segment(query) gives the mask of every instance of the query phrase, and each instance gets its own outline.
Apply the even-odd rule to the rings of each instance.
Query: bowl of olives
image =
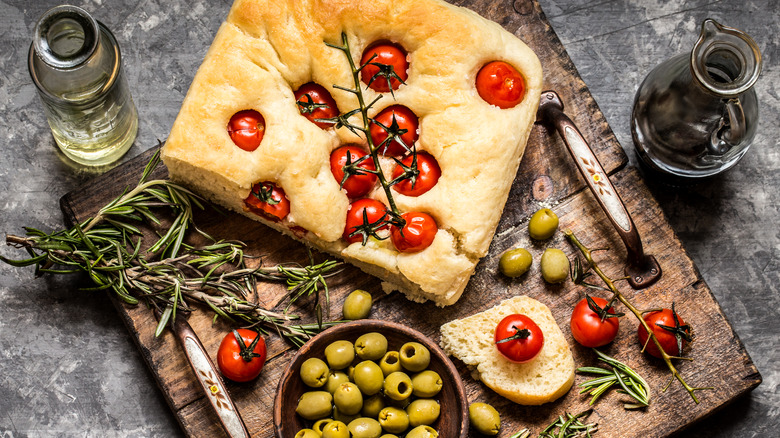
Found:
[[[418,331],[397,323],[375,320],[359,320],[337,325],[315,336],[300,349],[283,374],[277,388],[273,410],[275,433],[278,438],[380,438],[404,437],[409,438],[468,437],[468,402],[462,380],[456,368],[436,343]]]

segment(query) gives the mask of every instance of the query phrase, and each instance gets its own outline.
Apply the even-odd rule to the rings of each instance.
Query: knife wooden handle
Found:
[[[199,339],[184,317],[180,315],[173,324],[173,330],[182,346],[189,362],[208,399],[218,416],[222,425],[231,438],[248,438],[249,434],[217,370]]]
[[[602,166],[589,145],[570,118],[563,111],[563,104],[558,95],[553,91],[544,91],[542,95],[538,110],[537,119],[549,122],[553,124],[563,139],[581,174],[602,208],[625,244],[628,254],[628,265],[626,269],[629,283],[636,289],[646,287],[655,282],[661,275],[661,269],[653,256],[644,254],[642,242],[634,223],[622,200],[612,184]]]

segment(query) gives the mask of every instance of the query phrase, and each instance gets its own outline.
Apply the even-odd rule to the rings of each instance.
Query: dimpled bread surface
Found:
[[[468,10],[435,0],[266,1],[236,0],[196,74],[161,154],[173,180],[182,182],[210,200],[259,221],[298,240],[339,257],[380,278],[386,291],[399,290],[415,301],[433,300],[439,305],[451,305],[460,297],[480,258],[486,254],[517,171],[536,112],[542,85],[541,66],[535,54],[521,41],[496,24]],[[417,253],[398,253],[389,240],[348,244],[342,237],[350,200],[330,171],[329,156],[334,149],[349,142],[366,146],[366,141],[345,128],[322,130],[300,114],[292,91],[311,81],[326,87],[343,113],[359,107],[356,96],[333,86],[353,88],[353,79],[345,53],[324,44],[340,44],[342,31],[347,36],[354,61],[358,63],[365,48],[375,41],[388,40],[402,45],[408,53],[408,79],[393,94],[385,93],[369,113],[369,117],[394,103],[407,106],[420,118],[418,148],[436,158],[443,174],[431,190],[416,198],[393,193],[400,212],[419,211],[432,215],[439,229],[431,246]],[[514,108],[502,109],[482,101],[475,88],[475,75],[484,64],[496,60],[507,61],[520,71],[526,80],[526,98]],[[273,181],[285,191],[290,203],[290,215],[277,223],[251,213],[243,203],[255,182]],[[250,108],[263,114],[266,126],[261,145],[251,153],[234,146],[226,127],[233,113]],[[368,195],[387,204],[385,192],[378,186]],[[365,102],[372,102],[380,93],[364,88]],[[382,157],[382,166],[388,176],[394,162]],[[362,125],[359,113],[351,121]]]
[[[567,392],[574,382],[575,370],[572,353],[560,329],[547,306],[540,302],[526,296],[518,296],[502,302],[498,305],[480,313],[444,324],[441,328],[441,345],[444,351],[459,359],[475,371],[474,377],[499,394],[519,404],[528,405],[538,405],[556,400]],[[494,336],[496,326],[505,317],[516,313],[528,315],[540,328],[544,337],[544,344],[538,356],[529,362],[520,364],[511,362],[499,353],[495,345]]]

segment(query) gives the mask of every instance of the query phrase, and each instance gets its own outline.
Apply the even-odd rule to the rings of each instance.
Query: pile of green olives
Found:
[[[294,438],[397,438],[403,434],[407,438],[429,438],[438,437],[438,433],[432,426],[440,416],[440,404],[436,398],[443,386],[442,379],[435,371],[428,369],[431,359],[430,351],[422,344],[408,341],[397,350],[389,350],[386,337],[377,331],[361,335],[354,343],[341,339],[328,345],[324,351],[324,359],[313,357],[303,362],[300,369],[300,377],[309,390],[303,393],[297,403],[296,414],[310,422],[311,427],[300,430]]]
[[[565,282],[569,275],[569,260],[564,252],[555,248],[547,248],[541,257],[540,266],[543,279],[550,284]],[[499,269],[502,274],[511,278],[518,277],[529,271],[533,262],[533,256],[526,248],[514,248],[503,253],[499,261]],[[557,230],[559,222],[557,215],[550,209],[544,208],[535,212],[529,221],[528,228],[530,237],[535,240],[546,240],[552,237]]]

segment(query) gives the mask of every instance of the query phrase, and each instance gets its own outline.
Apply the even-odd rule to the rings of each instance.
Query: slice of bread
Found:
[[[571,351],[549,308],[542,303],[526,296],[518,296],[502,302],[498,305],[480,313],[444,324],[441,328],[441,346],[449,354],[461,360],[475,371],[474,377],[499,394],[519,404],[526,405],[540,405],[557,399],[568,392],[574,381],[575,371],[574,362]],[[509,361],[500,354],[494,344],[494,331],[497,324],[505,317],[514,313],[524,314],[533,319],[541,329],[544,335],[544,345],[538,356],[530,362],[519,364]]]

